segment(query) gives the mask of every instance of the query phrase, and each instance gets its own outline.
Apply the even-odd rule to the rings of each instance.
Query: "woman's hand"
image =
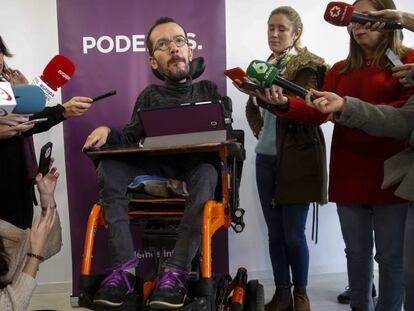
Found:
[[[31,253],[41,256],[42,253],[50,232],[52,228],[56,218],[56,209],[49,206],[45,210],[45,212],[41,215],[36,216],[33,222],[30,235]]]
[[[90,98],[86,97],[73,97],[67,102],[66,102],[62,105],[65,109],[63,115],[66,119],[67,118],[75,117],[83,115],[91,106],[91,103],[94,101]]]
[[[283,90],[281,87],[274,85],[273,84],[270,88],[266,88],[264,94],[258,92],[258,97],[263,101],[264,101],[269,104],[280,107],[285,107],[288,101],[287,97],[283,95]]]
[[[311,89],[308,93],[305,98],[306,105],[312,108],[316,109],[325,114],[332,113],[343,110],[345,105],[345,100],[338,95],[332,92],[323,92]],[[311,95],[317,97],[315,100],[311,101]]]
[[[6,116],[4,116],[0,117],[0,124],[2,124],[11,126],[15,126],[21,123],[26,122],[29,120],[29,115],[23,115],[10,113]]]
[[[406,79],[405,79],[407,75],[414,66],[414,63],[409,63],[411,64],[405,64],[400,66],[396,66],[392,68],[393,76],[398,78],[400,82],[403,86],[408,87],[413,86],[409,84]]]
[[[15,85],[27,84],[29,83],[27,79],[19,70],[15,69],[7,68],[8,69],[4,69],[2,74],[4,78],[4,79],[10,83],[14,86]]]
[[[0,124],[0,139],[7,139],[12,138],[12,137],[21,135],[21,133],[31,129],[32,127],[33,129],[34,124],[24,125],[26,124],[21,124],[14,126],[7,125],[3,124]]]
[[[44,177],[40,172],[35,179],[39,193],[40,197],[41,206],[44,212],[46,207],[55,207],[56,205],[54,195],[59,174],[57,171],[56,167],[52,167],[54,160],[52,157],[50,165],[51,169]]]

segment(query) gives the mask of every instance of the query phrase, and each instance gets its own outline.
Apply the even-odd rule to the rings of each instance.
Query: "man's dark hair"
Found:
[[[167,23],[174,23],[181,27],[183,29],[185,36],[186,39],[187,37],[187,33],[184,28],[183,26],[176,22],[173,18],[167,17],[162,17],[158,19],[157,19],[153,25],[150,29],[146,37],[146,45],[148,49],[150,56],[152,56],[154,52],[153,49],[153,45],[150,39],[150,36],[155,27],[156,27],[159,25]]]
[[[4,56],[9,57],[13,56],[8,49],[3,40],[1,36],[0,37],[0,51]]]

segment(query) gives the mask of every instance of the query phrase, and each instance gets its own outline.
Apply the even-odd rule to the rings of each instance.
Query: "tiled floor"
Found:
[[[336,302],[336,296],[343,291],[344,287],[347,283],[347,277],[345,273],[340,273],[336,274],[310,275],[308,293],[310,298],[313,311],[339,311],[350,310],[349,305],[341,305]],[[70,305],[70,298],[68,293],[56,294],[35,294],[29,308],[30,311],[39,310],[50,310],[67,311],[71,310],[75,311],[88,310],[83,308],[76,308],[72,309]],[[264,286],[266,300],[270,300],[275,289],[272,280],[261,280],[261,282]]]

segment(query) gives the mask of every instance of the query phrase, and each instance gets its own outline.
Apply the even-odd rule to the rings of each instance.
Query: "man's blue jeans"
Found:
[[[100,161],[98,168],[98,182],[100,190],[100,198],[103,208],[103,214],[109,228],[109,249],[112,265],[117,266],[133,258],[134,252],[128,217],[128,207],[129,199],[126,194],[127,186],[136,175],[153,175],[186,180],[189,188],[189,196],[186,201],[185,210],[178,229],[178,235],[174,250],[173,256],[167,259],[164,264],[168,266],[173,266],[185,270],[190,270],[192,261],[200,246],[203,207],[206,201],[213,199],[218,179],[217,169],[211,164],[205,163],[191,163],[191,159],[187,161],[172,157],[143,157],[136,159],[132,157],[119,160],[105,159]]]
[[[342,233],[346,247],[345,251],[347,259],[348,274],[350,290],[350,306],[364,311],[374,311],[374,306],[371,295],[373,267],[373,246],[374,242],[373,233],[374,231],[376,251],[375,259],[379,265],[379,298],[375,311],[401,311],[403,299],[403,255],[404,233],[408,203],[403,204],[377,205],[365,205],[337,204]]]
[[[305,233],[305,228],[307,216],[309,208],[309,203],[297,204],[286,204],[273,206],[272,201],[275,191],[276,165],[276,157],[267,155],[257,154],[256,161],[256,179],[260,200],[268,230],[269,244],[269,250],[276,287],[289,287],[293,284],[294,286],[299,288],[307,286],[309,263],[309,253]],[[290,275],[290,269],[292,273],[292,279]]]

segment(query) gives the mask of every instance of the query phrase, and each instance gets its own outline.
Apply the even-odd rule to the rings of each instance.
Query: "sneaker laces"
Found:
[[[186,288],[186,283],[185,285],[183,281],[187,280],[189,276],[189,273],[185,271],[179,269],[173,268],[169,268],[169,270],[165,270],[160,277],[158,283],[157,287],[161,289],[172,289],[177,285],[182,288]]]
[[[117,267],[101,282],[100,286],[103,287],[107,285],[113,285],[118,286],[122,280],[123,280],[127,287],[128,291],[129,292],[127,293],[132,292],[133,289],[130,283],[126,272],[125,271],[126,269],[135,268],[138,264],[138,258],[134,257],[134,258]]]

